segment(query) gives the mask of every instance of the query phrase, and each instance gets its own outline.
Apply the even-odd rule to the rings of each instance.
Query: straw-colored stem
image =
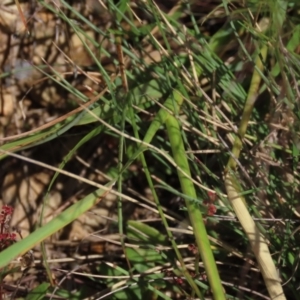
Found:
[[[247,208],[245,200],[241,195],[240,186],[237,181],[237,177],[234,174],[242,147],[242,141],[246,132],[251,115],[257,96],[261,80],[259,73],[263,71],[263,62],[266,58],[267,54],[267,45],[261,48],[261,52],[256,61],[256,69],[254,70],[242,117],[239,129],[232,150],[232,155],[229,160],[225,172],[225,185],[229,201],[234,209],[240,223],[248,237],[252,250],[257,260],[271,299],[282,300],[285,298],[281,284],[265,238],[259,230],[252,218]]]

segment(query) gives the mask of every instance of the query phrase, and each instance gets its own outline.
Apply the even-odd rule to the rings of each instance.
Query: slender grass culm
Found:
[[[0,3],[1,73],[0,126],[1,239],[0,264],[0,299],[255,299],[299,299],[299,269],[299,148],[299,102],[300,2],[287,0],[247,1],[167,1],[154,0],[14,1]]]

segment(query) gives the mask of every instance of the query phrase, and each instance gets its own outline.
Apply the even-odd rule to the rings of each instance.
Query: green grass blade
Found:
[[[214,257],[211,249],[202,215],[199,207],[196,203],[186,199],[185,201],[191,223],[193,228],[196,241],[201,257],[203,261],[210,285],[215,299],[225,299],[225,297]],[[196,199],[197,197],[193,183],[191,180],[191,175],[189,166],[185,151],[183,140],[181,134],[180,126],[177,119],[173,116],[169,115],[166,120],[166,126],[171,145],[173,156],[176,163],[188,176],[188,177],[178,170],[178,176],[182,192],[188,196]]]
[[[19,256],[24,254],[38,244],[73,221],[77,219],[81,215],[90,209],[100,201],[103,196],[107,193],[107,189],[98,189],[79,201],[68,208],[48,223],[41,227],[36,230],[27,237],[11,246],[0,253],[0,268],[3,267]],[[109,189],[114,185],[114,181],[113,181],[106,185]]]

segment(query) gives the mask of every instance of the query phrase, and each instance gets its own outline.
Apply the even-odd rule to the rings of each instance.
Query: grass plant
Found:
[[[78,261],[78,271],[65,264],[66,271],[94,285],[92,295],[84,288],[69,290],[52,280],[54,269],[48,261],[46,248],[40,247],[48,278],[27,293],[26,299],[44,299],[55,295],[68,299],[182,299],[298,299],[299,279],[299,238],[298,229],[299,207],[299,81],[300,7],[296,1],[220,1],[208,3],[179,1],[176,5],[170,7],[162,1],[81,1],[86,4],[37,0],[38,9],[56,20],[70,37],[76,37],[89,61],[89,65],[81,65],[72,54],[72,44],[69,53],[55,37],[48,46],[62,54],[69,71],[61,72],[59,63],[43,59],[25,70],[29,74],[31,69],[43,76],[29,88],[38,91],[38,84],[44,81],[64,91],[59,98],[64,104],[64,112],[42,125],[32,127],[24,122],[21,132],[9,135],[4,127],[0,139],[0,164],[12,158],[52,171],[52,179],[44,193],[44,205],[61,176],[86,184],[93,191],[86,189],[82,198],[69,206],[47,223],[43,222],[44,214],[39,215],[39,225],[31,234],[0,252],[1,283],[3,288],[8,272],[6,266],[17,264],[16,259],[25,256],[30,249],[36,249],[54,234],[64,230],[66,226],[94,208],[109,195],[116,195],[116,218],[110,220],[110,226],[118,235],[119,252],[112,259],[104,258],[93,261],[90,267]],[[116,141],[112,156],[103,172],[106,181],[101,182],[67,171],[76,154],[91,148],[94,154],[100,147],[95,141],[110,139]],[[56,166],[39,160],[33,154],[43,146],[52,145],[71,134],[75,134],[73,145]],[[127,202],[143,210],[144,216],[136,219],[125,210]],[[2,74],[2,80],[16,78],[20,68]],[[147,198],[133,182],[142,182],[143,188],[149,190],[151,196]],[[149,210],[157,217],[154,223],[146,216]],[[15,2],[19,12],[25,10],[21,3]],[[28,25],[34,43],[34,29]],[[21,41],[31,40],[25,33]],[[108,19],[101,25],[100,17]],[[86,8],[92,3],[92,13]],[[173,204],[176,197],[181,205]],[[61,111],[52,103],[54,111]],[[82,84],[87,78],[90,85]]]

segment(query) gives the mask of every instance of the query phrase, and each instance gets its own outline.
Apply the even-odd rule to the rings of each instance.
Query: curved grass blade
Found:
[[[114,185],[115,181],[111,181],[111,182],[107,184],[108,190],[104,189],[98,189],[79,201],[68,208],[48,223],[43,226],[44,227],[39,228],[27,237],[11,246],[0,253],[0,268],[3,267],[19,256],[25,253],[44,240],[70,223],[75,220],[81,215],[90,209],[100,201],[109,191]]]

